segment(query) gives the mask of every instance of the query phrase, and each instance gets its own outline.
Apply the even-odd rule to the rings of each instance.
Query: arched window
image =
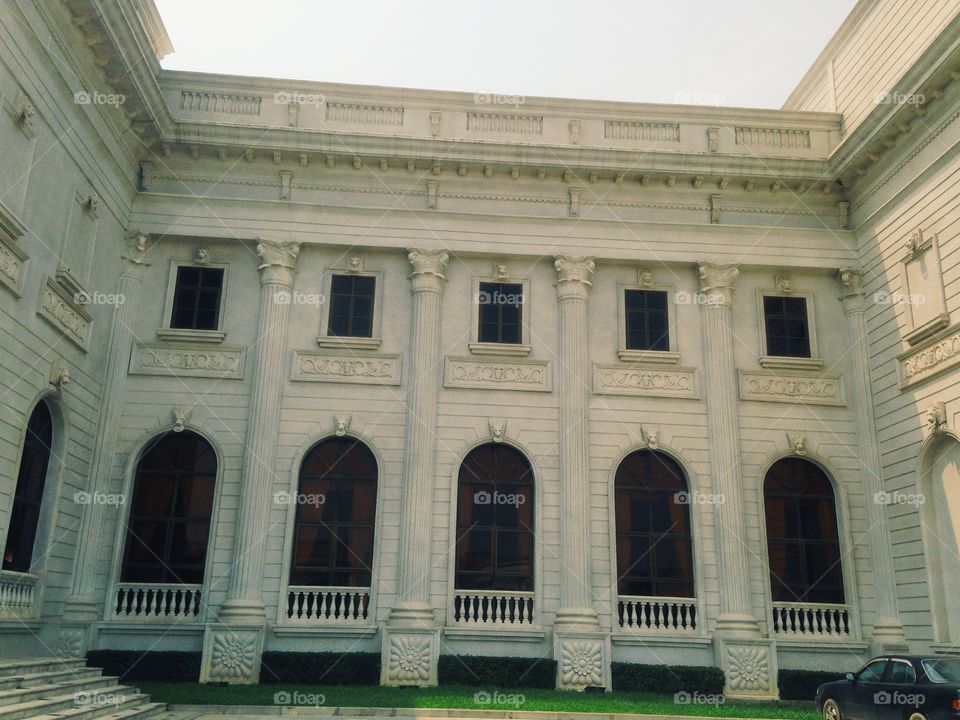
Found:
[[[37,404],[28,421],[3,557],[2,569],[18,572],[28,572],[31,566],[34,549],[53,437],[53,425],[49,407],[42,401]]]
[[[618,594],[629,596],[694,597],[691,530],[689,510],[690,505],[686,479],[680,466],[667,455],[649,450],[639,450],[627,456],[618,467],[615,479],[615,501],[618,577]]]
[[[377,465],[373,453],[362,441],[348,437],[336,437],[322,441],[311,449],[303,460],[300,471],[296,510],[290,580],[290,585],[369,587],[371,581],[377,493]]]
[[[456,567],[455,584],[458,589],[524,591],[533,591],[534,513],[534,480],[532,468],[526,458],[517,449],[498,443],[490,443],[476,448],[467,455],[460,468],[458,486]]]
[[[217,469],[216,453],[208,442],[196,433],[184,431],[167,433],[155,439],[142,455],[137,465],[121,577],[121,582],[199,584],[203,582]]]
[[[831,482],[822,470],[812,462],[798,458],[785,458],[775,463],[767,473],[764,483],[764,497],[772,599],[776,602],[844,603],[844,594],[840,547],[834,494]]]

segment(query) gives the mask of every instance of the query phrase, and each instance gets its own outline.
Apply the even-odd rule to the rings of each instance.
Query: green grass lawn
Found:
[[[730,701],[723,704],[676,704],[672,695],[619,692],[593,694],[537,689],[506,689],[497,691],[504,694],[497,703],[483,704],[475,702],[474,694],[482,691],[493,693],[491,688],[448,686],[428,688],[396,688],[373,686],[244,685],[216,686],[187,683],[133,683],[155,701],[174,704],[259,705],[292,704],[282,698],[278,703],[274,699],[278,693],[313,695],[314,699],[300,699],[300,705],[315,702],[327,707],[377,707],[486,709],[506,711],[551,711],[696,715],[722,717],[779,718],[787,720],[820,720],[812,703],[738,702]]]

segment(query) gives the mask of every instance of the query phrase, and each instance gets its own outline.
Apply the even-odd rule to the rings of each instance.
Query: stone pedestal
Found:
[[[554,652],[557,663],[557,687],[561,689],[582,689],[588,686],[610,687],[610,661],[609,638],[601,629],[593,606],[589,555],[591,547],[589,516],[589,380],[591,376],[588,347],[587,312],[591,276],[596,266],[592,258],[560,256],[555,259],[559,313],[558,393],[560,408],[560,469],[559,487],[560,509],[560,607],[554,620]]]
[[[289,293],[293,284],[295,263],[300,249],[299,243],[261,240],[257,246],[261,288],[258,329],[259,339],[255,346],[256,354],[234,555],[235,561],[228,598],[221,609],[216,622],[206,625],[201,670],[201,682],[258,683],[266,626],[265,608],[261,597],[266,535],[270,511],[281,402],[289,311]]]
[[[445,251],[410,249],[408,256],[412,269],[410,277],[413,305],[406,419],[407,434],[398,561],[397,597],[383,632],[381,683],[385,685],[436,685],[439,650],[439,631],[430,602],[430,562],[436,434],[437,399],[440,385],[440,304],[445,278],[443,273],[449,258]]]
[[[116,295],[124,300],[117,304],[112,317],[106,361],[102,401],[93,453],[93,464],[86,490],[91,498],[112,492],[111,483],[116,480],[113,471],[118,434],[121,426],[116,420],[120,413],[122,397],[127,377],[127,364],[132,343],[138,297],[150,241],[145,233],[132,233],[128,238],[122,256],[122,268]],[[84,657],[88,649],[95,643],[96,623],[99,618],[96,602],[98,574],[97,569],[98,559],[106,542],[101,532],[106,525],[105,513],[127,513],[128,507],[91,502],[83,507],[76,560],[73,573],[71,591],[65,603],[55,650],[60,657]]]
[[[734,336],[731,315],[733,288],[739,273],[737,266],[702,263],[698,266],[701,287],[698,301],[701,311],[705,365],[704,378],[713,492],[724,499],[714,507],[719,574],[720,613],[715,626],[714,650],[717,663],[726,674],[725,694],[731,697],[771,698],[778,697],[776,647],[772,641],[762,638],[757,618],[753,615],[749,585],[751,548],[747,548],[741,487],[737,381],[733,345]]]
[[[871,550],[873,554],[872,580],[876,606],[876,616],[871,637],[871,655],[883,655],[909,652],[903,626],[898,613],[892,551],[886,514],[886,504],[880,500],[883,496],[882,462],[878,444],[870,380],[868,339],[864,316],[865,302],[860,269],[846,267],[839,270],[837,276],[840,286],[850,345],[850,404],[856,421],[860,451],[861,473],[864,479],[864,494],[866,498]]]

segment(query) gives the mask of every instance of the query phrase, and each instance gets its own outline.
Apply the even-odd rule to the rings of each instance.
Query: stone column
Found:
[[[266,622],[264,606],[261,598],[266,539],[270,510],[283,383],[286,375],[285,361],[289,315],[289,293],[293,285],[295,265],[300,249],[300,243],[261,240],[256,247],[260,260],[260,307],[247,435],[229,596],[220,611],[216,622],[206,625],[200,680],[236,683],[256,683],[259,677]]]
[[[412,269],[410,276],[413,308],[407,385],[406,442],[398,566],[397,595],[383,634],[381,683],[385,685],[436,685],[440,629],[436,623],[430,599],[431,539],[436,435],[437,401],[441,379],[440,330],[440,305],[445,278],[443,273],[449,258],[448,252],[440,250],[410,249],[408,256]]]
[[[122,267],[117,290],[118,298],[124,298],[117,305],[112,317],[108,343],[102,397],[90,477],[85,497],[90,501],[83,508],[71,592],[65,603],[56,652],[63,657],[83,657],[93,641],[94,625],[98,617],[96,594],[98,577],[97,566],[105,544],[101,531],[106,524],[105,513],[119,514],[129,512],[126,505],[107,506],[96,502],[97,498],[113,491],[115,451],[120,427],[119,420],[128,370],[127,365],[133,339],[138,293],[142,282],[149,242],[147,234],[136,232],[130,235],[122,255]]]
[[[864,483],[873,567],[872,574],[876,611],[871,642],[871,654],[878,655],[908,652],[908,647],[902,623],[898,613],[892,551],[886,515],[881,455],[879,449],[870,378],[868,340],[864,315],[865,299],[862,284],[862,270],[845,267],[840,269],[837,276],[841,289],[844,314],[846,318],[850,348],[851,372],[849,376],[851,409],[858,429],[859,455]]]
[[[737,379],[733,347],[734,338],[731,311],[734,284],[739,272],[737,266],[699,263],[700,291],[696,298],[700,306],[703,332],[704,380],[713,493],[724,499],[713,507],[716,527],[716,542],[719,567],[719,597],[720,611],[715,628],[714,647],[718,665],[725,670],[726,678],[725,694],[734,697],[777,697],[777,671],[775,643],[761,637],[758,622],[752,611],[750,588],[750,558],[756,550],[745,547],[747,541],[743,515],[744,501],[741,487]]]
[[[588,686],[610,687],[610,662],[609,639],[601,630],[596,612],[593,606],[589,555],[591,547],[590,524],[589,456],[590,452],[588,414],[591,372],[588,347],[587,310],[591,276],[595,268],[593,258],[560,256],[555,259],[556,285],[559,307],[559,331],[557,391],[560,409],[559,469],[560,531],[560,607],[554,620],[554,653],[558,664],[557,687],[563,689],[582,689]]]

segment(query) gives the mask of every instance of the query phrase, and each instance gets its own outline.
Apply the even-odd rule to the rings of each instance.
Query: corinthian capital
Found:
[[[735,282],[739,274],[738,265],[725,265],[703,262],[698,265],[701,293],[707,296],[703,303],[705,307],[717,305],[729,305],[732,299],[732,294]]]
[[[412,267],[410,277],[413,284],[412,290],[416,292],[422,290],[439,291],[445,278],[444,273],[449,257],[448,251],[440,250],[431,250],[411,247],[408,251],[408,259]]]
[[[588,257],[564,256],[557,256],[554,263],[558,278],[557,287],[559,299],[576,298],[586,299],[588,291],[591,286],[590,278],[595,268],[595,261]]]
[[[301,243],[292,241],[283,242],[261,239],[258,243],[256,249],[261,262],[258,268],[261,274],[261,284],[274,283],[291,285],[293,280],[293,271],[300,251]]]
[[[849,267],[841,267],[837,272],[836,276],[841,292],[841,297],[845,312],[854,312],[863,310],[864,306],[863,271],[860,268]]]

